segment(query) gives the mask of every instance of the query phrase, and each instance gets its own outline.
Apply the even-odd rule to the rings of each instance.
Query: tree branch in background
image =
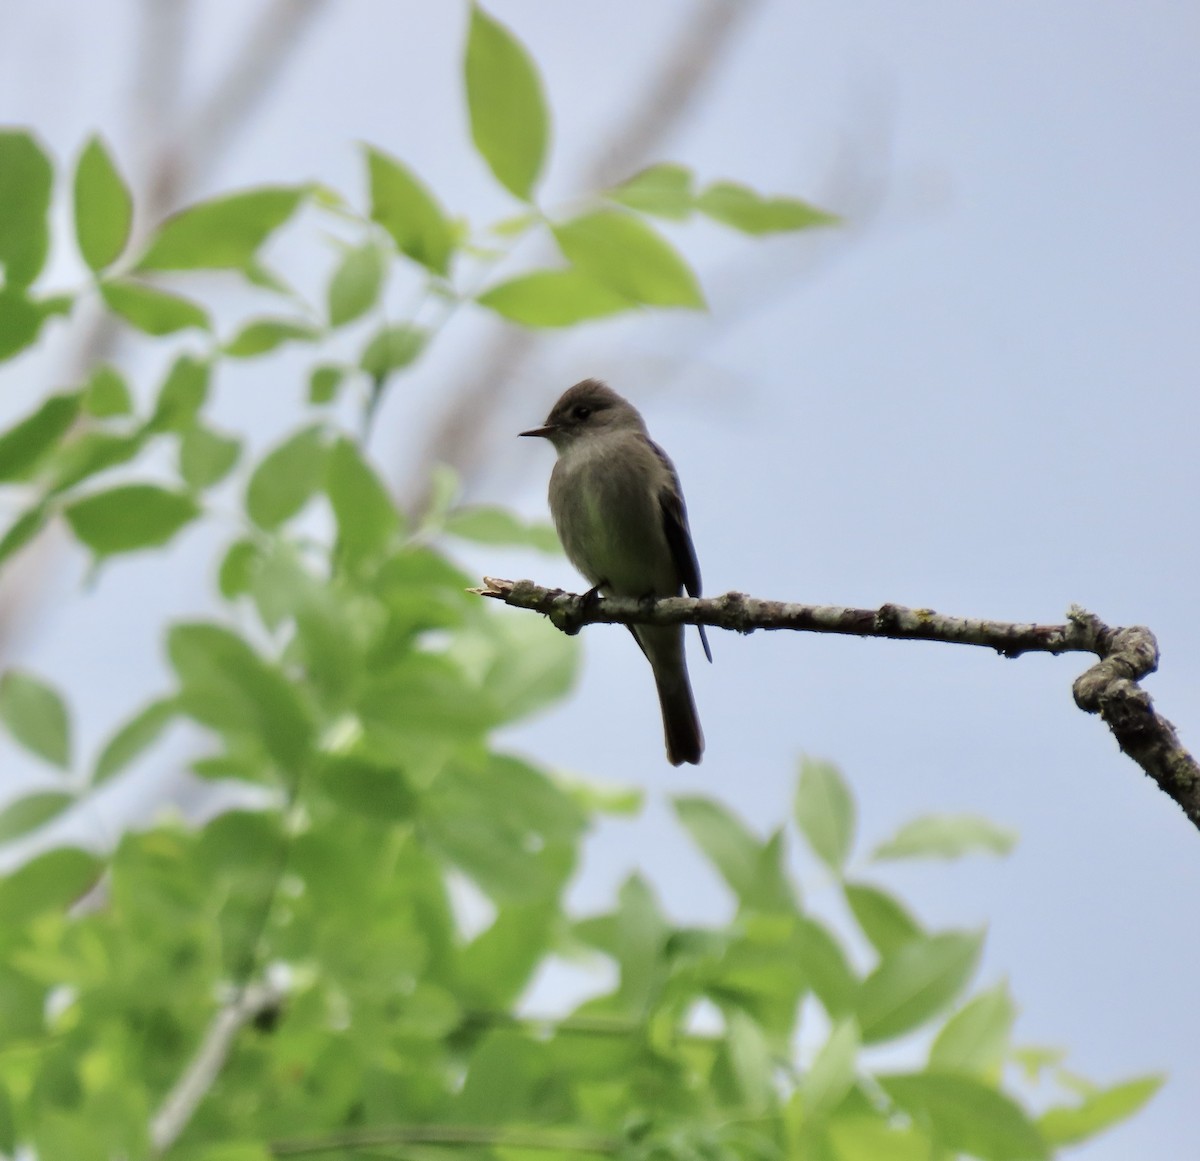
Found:
[[[983,646],[1012,659],[1028,652],[1095,654],[1100,660],[1076,679],[1072,688],[1076,704],[1086,712],[1097,714],[1106,722],[1121,748],[1180,806],[1193,824],[1200,829],[1200,766],[1180,742],[1174,726],[1156,711],[1151,698],[1137,683],[1157,668],[1159,653],[1154,635],[1145,627],[1112,628],[1079,607],[1071,607],[1066,623],[1054,625],[1025,624],[946,616],[933,611],[886,604],[874,610],[763,600],[733,591],[712,599],[679,597],[653,600],[579,595],[540,586],[529,580],[511,581],[488,577],[476,594],[545,615],[563,632],[574,635],[584,624],[704,625],[743,633],[778,629]]]

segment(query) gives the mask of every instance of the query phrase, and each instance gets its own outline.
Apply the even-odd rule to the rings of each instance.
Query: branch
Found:
[[[228,1059],[235,1037],[247,1023],[278,1006],[283,1000],[283,992],[270,983],[244,985],[238,989],[234,997],[215,1014],[195,1055],[150,1122],[151,1156],[160,1157],[173,1146],[193,1115],[200,1102],[209,1091]]]
[[[929,609],[911,609],[887,603],[874,610],[762,600],[732,591],[716,598],[673,597],[656,600],[579,595],[542,587],[529,580],[513,581],[485,577],[485,586],[471,592],[545,615],[563,632],[574,635],[586,624],[596,623],[710,626],[745,633],[781,629],[905,640],[918,640],[982,646],[1012,659],[1028,652],[1094,654],[1100,660],[1077,678],[1072,687],[1076,704],[1085,712],[1098,714],[1110,728],[1121,750],[1136,762],[1200,829],[1200,765],[1181,744],[1174,727],[1155,710],[1151,698],[1137,683],[1158,667],[1158,646],[1152,633],[1146,627],[1111,628],[1080,607],[1072,607],[1064,624],[1053,625],[1026,624],[946,616]]]

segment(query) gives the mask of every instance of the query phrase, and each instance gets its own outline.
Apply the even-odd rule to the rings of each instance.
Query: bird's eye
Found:
[[[577,420],[584,421],[588,419],[592,413],[592,409],[585,405],[579,405],[574,408],[573,415]]]

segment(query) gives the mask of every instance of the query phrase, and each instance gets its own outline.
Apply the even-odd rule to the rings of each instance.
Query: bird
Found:
[[[587,378],[567,389],[555,403],[543,425],[518,434],[548,439],[558,453],[549,484],[549,507],[565,554],[592,586],[588,595],[604,594],[642,599],[701,594],[700,571],[677,472],[668,455],[650,438],[643,417],[632,404],[599,379]],[[686,665],[683,626],[629,625],[629,629],[651,665],[661,708],[667,757],[672,766],[700,763],[705,746]],[[708,661],[713,659],[703,625],[698,627]]]

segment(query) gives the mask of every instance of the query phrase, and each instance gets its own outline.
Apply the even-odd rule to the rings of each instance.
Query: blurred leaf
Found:
[[[0,1084],[0,1152],[9,1155],[15,1154],[16,1150],[17,1133],[12,1099],[7,1085]]]
[[[536,67],[523,47],[504,26],[485,13],[477,4],[472,4],[465,63],[465,79],[473,142],[499,182],[519,199],[530,201],[533,187],[541,172],[549,135],[549,120]]]
[[[583,272],[617,294],[647,305],[704,308],[704,300],[691,268],[669,243],[635,215],[620,210],[597,210],[554,227],[554,234],[566,258]]]
[[[452,511],[445,520],[444,531],[461,539],[484,544],[527,547],[550,554],[561,554],[561,549],[556,533],[551,525],[536,522],[525,523],[507,509],[495,506],[473,506]]]
[[[1038,1119],[1038,1125],[1045,1139],[1054,1147],[1077,1144],[1094,1136],[1131,1116],[1156,1094],[1164,1082],[1165,1077],[1152,1075],[1125,1082],[1090,1094],[1078,1105],[1072,1107],[1064,1106],[1049,1109]]]
[[[1053,1047],[1028,1045],[1021,1047],[1017,1047],[1012,1050],[1013,1061],[1019,1065],[1026,1080],[1032,1083],[1040,1081],[1044,1072],[1050,1069],[1057,1069],[1067,1055],[1064,1049]]]
[[[400,519],[394,503],[386,487],[371,465],[367,463],[354,443],[344,437],[336,440],[329,450],[324,487],[334,512],[338,528],[337,555],[339,562],[353,570],[366,560],[383,552],[400,531]]]
[[[224,627],[209,623],[174,624],[168,634],[168,654],[182,686],[178,704],[185,713],[218,732],[248,733],[253,736],[287,776],[294,779],[309,761],[312,730],[309,716],[295,689],[285,676],[262,659],[243,639]]]
[[[860,1048],[860,1038],[857,1024],[851,1017],[835,1022],[825,1043],[818,1052],[803,1078],[801,1089],[805,1113],[810,1117],[826,1117],[840,1104],[856,1082],[858,1053]]]
[[[748,234],[757,235],[800,230],[814,227],[835,225],[840,222],[837,217],[798,199],[787,197],[763,197],[748,187],[730,182],[718,182],[707,187],[695,201],[695,207],[711,218]]]
[[[1012,1028],[1017,1012],[1005,983],[1002,982],[974,997],[949,1019],[939,1032],[930,1050],[928,1065],[931,1071],[969,1073],[996,1084],[1008,1056]]]
[[[913,1127],[895,1124],[880,1117],[857,1115],[835,1118],[826,1130],[833,1147],[836,1161],[931,1161],[931,1143],[927,1136]]]
[[[928,1124],[937,1143],[946,1149],[965,1152],[984,1161],[1039,1161],[1050,1156],[1045,1140],[1020,1107],[1004,1094],[966,1075],[929,1073],[881,1075],[876,1079],[886,1093],[919,1124]]]
[[[334,402],[339,388],[347,373],[347,368],[334,365],[322,365],[314,368],[309,378],[308,402],[313,405],[324,405]]]
[[[103,141],[94,135],[84,147],[76,169],[74,185],[74,212],[76,237],[81,254],[90,269],[97,272],[111,265],[122,253],[129,239],[133,215],[132,198]]]
[[[34,857],[0,879],[0,930],[14,930],[31,919],[48,911],[63,912],[94,885],[102,866],[95,856],[74,847],[62,846]],[[38,1010],[35,1014],[40,1026],[43,1014]]]
[[[423,351],[428,339],[428,333],[421,328],[407,324],[392,324],[381,329],[371,338],[363,352],[360,362],[361,368],[378,381],[383,381],[392,373],[413,363]]]
[[[147,431],[156,432],[171,430],[181,432],[190,427],[207,399],[212,369],[208,362],[185,353],[174,361],[159,391],[154,413],[147,425]]]
[[[553,901],[536,900],[525,902],[505,902],[492,924],[465,947],[461,959],[461,976],[458,990],[473,1007],[497,1010],[513,1005],[525,989],[543,958],[549,953],[551,940],[557,929],[559,918],[558,909]]]
[[[0,130],[0,260],[5,288],[19,289],[31,285],[43,268],[49,247],[48,217],[53,181],[52,163],[32,134],[24,130]]]
[[[319,786],[324,795],[339,806],[380,823],[387,823],[413,818],[418,800],[399,769],[383,767],[352,756],[330,756],[321,765]]]
[[[125,434],[117,434],[103,430],[84,430],[61,447],[53,461],[53,472],[50,484],[50,495],[58,495],[86,479],[132,460],[144,446],[150,433],[146,430]]]
[[[180,474],[186,484],[192,489],[201,490],[214,486],[226,477],[236,464],[240,453],[241,444],[238,438],[224,435],[196,423],[184,432],[180,441]]]
[[[763,1115],[773,1106],[776,1096],[774,1077],[775,1063],[770,1043],[759,1024],[739,1008],[728,1014],[726,1044],[731,1070],[745,1108],[752,1114]]]
[[[75,794],[59,791],[37,793],[12,801],[0,811],[0,843],[10,842],[31,832],[63,813],[77,801]]]
[[[251,519],[261,528],[270,531],[295,516],[307,503],[320,486],[325,472],[325,437],[321,425],[312,425],[294,434],[278,445],[261,460],[251,476],[246,493],[246,510]]]
[[[130,280],[115,280],[102,283],[101,292],[106,304],[115,312],[136,328],[153,336],[163,336],[193,327],[208,331],[211,325],[207,312],[194,302],[151,286]]]
[[[577,268],[536,271],[507,280],[484,291],[475,300],[481,305],[514,322],[527,327],[560,327],[571,326],[584,321],[606,317],[636,308],[636,302],[606,286]]]
[[[819,921],[803,916],[797,922],[797,964],[811,989],[820,1001],[830,1018],[835,1021],[853,1013],[861,986],[841,946],[830,932]]]
[[[0,540],[0,562],[2,562],[25,546],[45,527],[50,515],[45,502],[39,502],[19,516],[8,526]]]
[[[219,568],[218,587],[222,594],[227,600],[231,600],[250,591],[254,574],[261,563],[262,555],[260,549],[252,540],[243,539],[233,543],[227,551]]]
[[[370,216],[390,234],[400,251],[438,275],[447,275],[454,248],[454,234],[442,209],[427,187],[401,162],[378,150],[367,148],[371,204]]]
[[[30,346],[36,341],[45,316],[36,303],[26,295],[22,287],[0,286],[0,361],[7,360]]]
[[[14,739],[25,748],[50,763],[64,769],[70,765],[71,757],[70,721],[66,705],[56,690],[28,673],[10,669],[0,679],[0,718]]]
[[[83,405],[88,413],[97,418],[130,415],[133,410],[133,401],[128,387],[121,373],[110,364],[100,363],[93,367],[84,388]]]
[[[166,698],[151,702],[140,710],[110,737],[97,758],[91,781],[93,786],[101,785],[122,771],[152,745],[156,742],[166,728],[178,715],[178,707],[174,699]]]
[[[226,354],[235,358],[250,358],[274,351],[288,342],[313,342],[321,337],[320,329],[301,320],[277,318],[273,319],[256,319],[243,326],[238,332],[223,348]]]
[[[487,646],[488,662],[482,675],[484,698],[495,725],[519,720],[556,702],[572,687],[579,672],[580,652],[577,642],[554,630],[541,619],[489,615],[487,623],[490,639]]]
[[[642,170],[608,192],[609,198],[637,211],[675,220],[685,220],[692,214],[694,197],[692,171],[685,166],[662,162]]]
[[[158,227],[136,269],[140,271],[199,269],[246,269],[267,238],[293,215],[306,192],[302,187],[256,189],[218,197],[186,208],[170,216]]]
[[[794,806],[796,822],[815,853],[834,873],[840,873],[852,848],[855,822],[855,811],[853,799],[839,771],[830,763],[814,761],[806,758],[802,764]]]
[[[871,885],[846,882],[843,887],[847,902],[863,933],[882,958],[886,957],[910,940],[924,935],[921,927],[898,900],[883,890]]]
[[[931,857],[951,859],[978,852],[1006,855],[1015,847],[1016,835],[1012,831],[998,826],[986,818],[970,815],[929,815],[915,820],[902,827],[892,839],[877,846],[871,855],[874,860]]]
[[[60,394],[47,398],[37,410],[0,436],[0,482],[27,479],[60,441],[74,423],[80,409],[80,396],[76,394]]]
[[[185,526],[199,515],[199,508],[190,496],[150,484],[129,484],[94,493],[67,506],[64,514],[76,538],[98,557],[160,546],[167,543]]]
[[[386,271],[385,255],[376,244],[369,242],[346,251],[330,283],[328,297],[329,325],[336,328],[358,319],[378,302]]]
[[[975,971],[982,945],[982,935],[949,932],[909,941],[885,959],[862,983],[856,1006],[864,1043],[871,1044],[896,1038],[924,1024],[953,1002]]]

